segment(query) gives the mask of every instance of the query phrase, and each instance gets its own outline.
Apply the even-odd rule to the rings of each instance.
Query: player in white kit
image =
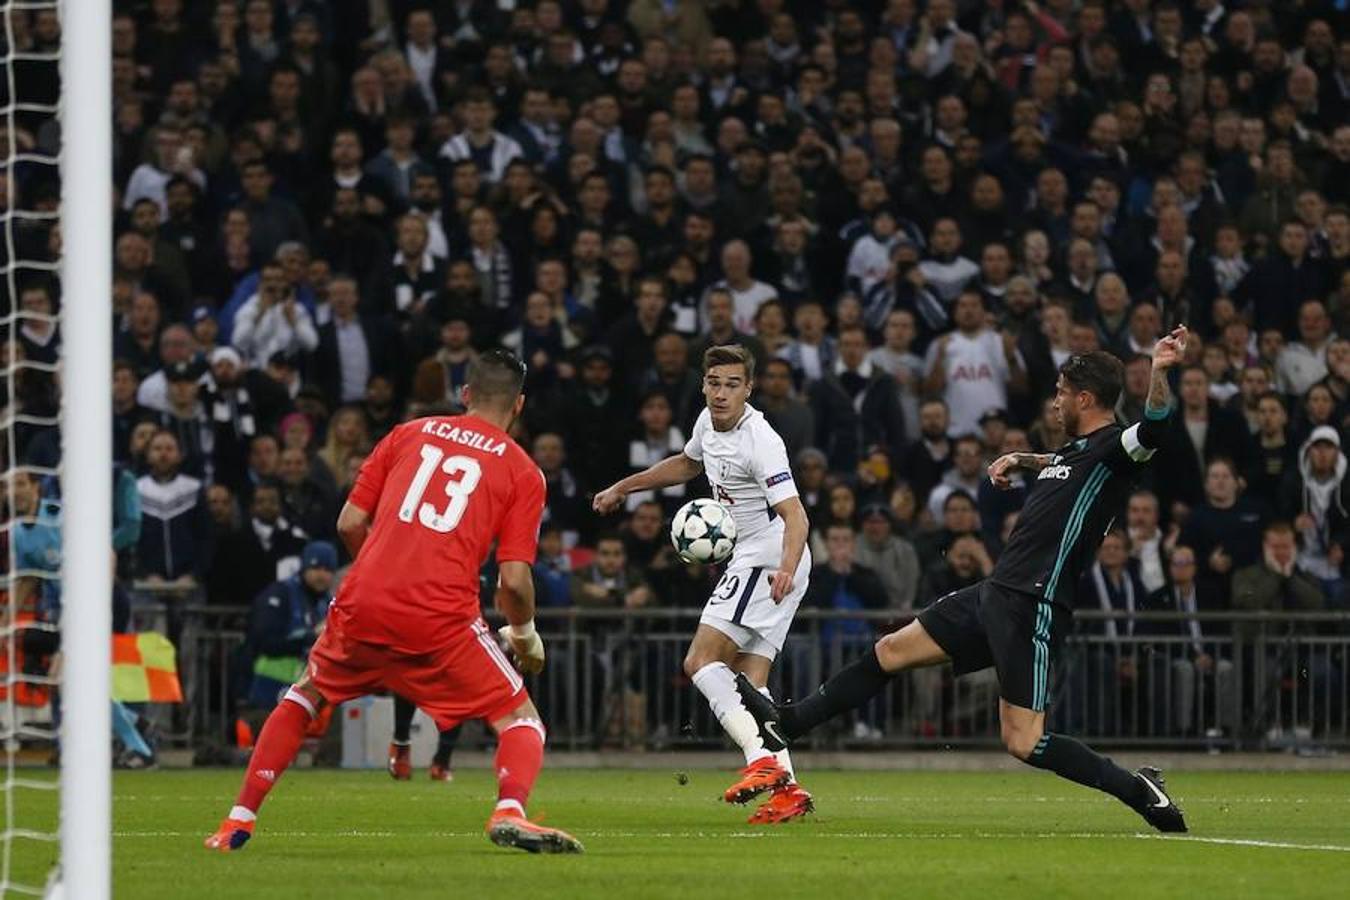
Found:
[[[705,472],[715,498],[730,511],[738,529],[735,551],[705,607],[684,662],[685,671],[705,698],[722,727],[744,752],[746,761],[740,780],[723,794],[727,802],[744,803],[768,790],[772,796],[749,818],[752,824],[784,822],[812,811],[812,797],[796,783],[788,753],[767,750],[735,687],[735,673],[742,672],[765,695],[769,670],[782,647],[806,588],[812,561],[806,546],[808,522],[793,479],[783,441],[748,400],[753,386],[754,362],[748,351],[737,345],[714,346],[705,353],[703,391],[707,407],[700,415],[684,450],[595,494],[593,506],[601,514],[620,509],[628,493],[684,483]]]

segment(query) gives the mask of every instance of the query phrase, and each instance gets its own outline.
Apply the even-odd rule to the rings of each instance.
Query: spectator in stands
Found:
[[[1141,489],[1133,492],[1128,499],[1126,522],[1132,557],[1136,564],[1136,570],[1142,585],[1150,593],[1158,591],[1167,583],[1167,559],[1169,536],[1164,534],[1160,526],[1160,512],[1158,498],[1152,491]],[[1178,526],[1174,525],[1171,537],[1175,537]]]
[[[203,484],[212,483],[214,475],[214,428],[200,399],[200,381],[205,372],[205,364],[183,361],[171,365],[164,371],[167,384],[167,396],[164,410],[158,414],[158,424],[175,434],[182,455],[181,466],[184,473],[201,480]]]
[[[1315,384],[1328,376],[1327,359],[1328,344],[1333,337],[1331,330],[1331,322],[1324,306],[1319,300],[1309,300],[1299,306],[1297,324],[1299,340],[1288,342],[1280,353],[1277,362],[1276,380],[1278,388],[1283,394],[1302,396]]]
[[[859,326],[841,329],[838,344],[838,358],[833,368],[810,386],[809,394],[816,427],[815,444],[827,454],[832,469],[848,472],[856,469],[865,449],[872,445],[880,445],[890,454],[898,454],[904,443],[903,420],[896,384],[890,376],[873,365],[867,357],[868,345],[865,331]]]
[[[1155,645],[1153,654],[1148,657],[1155,733],[1195,734],[1209,720],[1218,728],[1231,728],[1235,700],[1234,662],[1220,655],[1221,644],[1213,643],[1214,637],[1224,635],[1222,624],[1193,617],[1175,621],[1145,622],[1143,629],[1146,633],[1167,636],[1181,635],[1189,639],[1189,643]],[[1179,543],[1173,549],[1168,562],[1168,585],[1151,592],[1144,610],[1192,615],[1200,612],[1217,612],[1226,605],[1197,578],[1197,553],[1190,547]],[[1212,712],[1200,708],[1201,719],[1196,718],[1197,698],[1212,698]],[[1213,678],[1213,686],[1196,692],[1201,683]],[[1163,718],[1163,710],[1171,710],[1170,723]],[[1171,695],[1166,694],[1170,683]]]
[[[861,510],[861,529],[857,537],[854,555],[857,561],[875,574],[885,591],[887,606],[894,610],[910,613],[914,608],[921,572],[918,557],[912,544],[892,532],[891,511],[882,503],[870,503]]]
[[[1324,425],[1316,428],[1300,448],[1297,468],[1287,473],[1284,492],[1285,514],[1292,517],[1301,542],[1298,558],[1298,569],[1321,583],[1331,597],[1341,581],[1350,521],[1350,486],[1346,479],[1347,463],[1341,448],[1341,437],[1336,429]]]
[[[1244,494],[1236,465],[1227,457],[1216,457],[1207,464],[1204,487],[1204,501],[1191,509],[1179,536],[1180,543],[1192,548],[1200,562],[1197,577],[1219,598],[1226,599],[1232,572],[1258,561],[1260,552],[1257,535],[1269,512]]]
[[[632,472],[641,471],[658,462],[683,451],[686,439],[685,434],[672,423],[672,412],[666,396],[657,390],[642,396],[638,406],[638,428],[636,436],[629,441],[627,462]],[[635,512],[642,503],[657,499],[666,512],[672,513],[683,503],[688,485],[681,483],[656,491],[640,491],[629,494],[625,502],[627,511]],[[646,560],[636,560],[645,566]]]
[[[888,314],[885,321],[882,344],[869,352],[868,359],[892,377],[896,382],[901,410],[904,418],[904,432],[907,437],[917,436],[921,431],[919,386],[922,382],[924,373],[924,361],[912,349],[918,331],[914,314],[911,310],[897,309]]]
[[[158,353],[158,342],[163,320],[159,299],[150,291],[140,290],[134,294],[122,328],[115,337],[114,358],[124,359],[132,364],[139,378],[145,379],[164,364]]]
[[[768,360],[756,378],[757,392],[754,405],[764,414],[765,418],[783,440],[789,459],[796,458],[803,449],[814,444],[816,437],[816,421],[812,408],[796,397],[792,381],[792,369],[785,359],[773,358]]]
[[[250,515],[249,524],[261,548],[265,569],[270,579],[280,579],[288,577],[297,570],[300,554],[309,537],[299,526],[289,521],[284,515],[281,487],[278,482],[269,480],[255,486],[249,508]]]
[[[1318,612],[1326,609],[1327,601],[1316,577],[1301,570],[1298,565],[1299,552],[1294,529],[1287,522],[1277,521],[1267,525],[1263,533],[1263,562],[1236,572],[1233,582],[1232,608],[1241,611],[1295,612]],[[1290,652],[1270,651],[1265,667],[1274,685],[1257,684],[1258,698],[1249,727],[1263,731],[1271,712],[1264,698],[1269,690],[1280,690],[1279,683],[1287,678],[1293,682],[1295,691],[1303,695],[1293,698],[1294,707],[1307,719],[1293,724],[1326,725],[1322,710],[1339,710],[1343,691],[1339,664],[1327,655],[1296,647]],[[1263,626],[1259,623],[1239,623],[1234,626],[1234,634],[1250,641]],[[1292,623],[1286,628],[1289,636],[1314,633],[1317,627],[1314,623]]]
[[[575,470],[583,485],[594,486],[612,483],[620,477],[625,467],[625,448],[622,442],[613,440],[608,432],[613,423],[630,421],[632,414],[628,401],[613,382],[614,374],[612,353],[604,345],[592,345],[581,353],[579,365],[580,377],[561,404],[559,421],[568,446]]]
[[[571,573],[571,562],[564,548],[562,532],[555,523],[550,522],[541,525],[536,560],[532,567],[538,607],[543,608],[559,608],[571,605],[570,583]]]
[[[337,508],[331,482],[315,472],[315,468],[303,449],[292,447],[281,450],[277,468],[278,483],[282,493],[282,504],[287,518],[312,537],[324,540],[334,539]]]
[[[1289,219],[1280,227],[1278,245],[1256,264],[1235,292],[1234,299],[1251,309],[1253,325],[1257,330],[1275,329],[1291,339],[1297,336],[1296,326],[1301,306],[1305,301],[1322,297],[1326,287],[1324,271],[1319,262],[1309,257],[1309,240],[1306,227],[1300,220]]]
[[[653,364],[645,374],[640,384],[640,391],[658,390],[665,394],[671,406],[674,423],[686,434],[691,433],[695,421],[702,408],[701,377],[698,371],[690,365],[689,348],[685,339],[679,335],[668,332],[657,339],[653,346]]]
[[[273,195],[274,175],[265,162],[259,159],[243,163],[239,172],[244,195],[240,206],[246,215],[249,226],[249,246],[254,258],[270,258],[280,245],[289,241],[309,242],[309,228],[299,208],[290,201]]]
[[[137,389],[136,398],[138,404],[151,410],[163,412],[167,409],[167,368],[192,360],[196,349],[192,333],[183,325],[175,323],[164,328],[159,337],[159,359],[161,367],[144,378]]]
[[[474,161],[485,180],[493,184],[502,180],[509,162],[524,155],[520,145],[511,138],[493,128],[497,110],[491,94],[483,87],[470,88],[461,106],[464,126],[462,131],[447,140],[440,148],[439,156],[452,163],[467,160]]]
[[[888,599],[883,585],[875,572],[855,559],[856,539],[853,527],[845,522],[835,521],[825,529],[825,561],[814,566],[803,605],[811,608],[831,610],[843,613],[887,609]],[[827,622],[820,633],[826,648],[870,641],[874,630],[873,623],[858,619],[835,619]]]
[[[813,301],[806,301],[799,304],[794,313],[794,325],[797,337],[777,354],[787,361],[792,368],[799,389],[805,389],[820,379],[834,367],[837,355],[836,339],[826,333],[827,319],[821,304]]]
[[[1209,378],[1202,366],[1188,366],[1183,370],[1180,380],[1180,415],[1173,416],[1173,428],[1165,449],[1169,457],[1172,475],[1157,485],[1166,505],[1181,503],[1190,506],[1203,500],[1204,473],[1210,461],[1221,455],[1231,458],[1240,472],[1246,464],[1248,437],[1245,424],[1238,415],[1222,407],[1209,397]],[[1172,518],[1178,518],[1174,508]]]
[[[113,440],[113,457],[116,462],[125,463],[129,458],[131,433],[136,424],[150,417],[151,412],[137,402],[138,382],[134,368],[128,361],[118,359],[114,361],[112,381],[112,412],[114,433]]]
[[[1026,369],[1011,335],[1001,335],[986,325],[984,300],[977,290],[963,290],[955,299],[953,318],[956,330],[939,338],[930,346],[926,362],[927,374],[924,387],[927,393],[942,395],[950,414],[949,435],[956,437],[977,432],[979,416],[991,408],[1007,409],[1010,391],[1021,392],[1027,388]]]
[[[564,547],[570,548],[577,543],[582,531],[590,529],[589,504],[576,477],[566,465],[566,453],[563,439],[558,433],[544,432],[535,436],[532,447],[532,458],[544,475],[547,492],[543,521],[558,528],[563,536]]]
[[[1308,575],[1298,567],[1298,548],[1295,529],[1286,521],[1277,520],[1266,525],[1262,532],[1262,561],[1235,572],[1232,585],[1232,609],[1242,611],[1318,611],[1325,608],[1326,602],[1315,576]],[[1237,623],[1234,633],[1243,633],[1250,637],[1261,627],[1255,623]]]
[[[982,542],[972,532],[955,536],[942,558],[933,561],[927,566],[918,596],[921,606],[928,606],[943,596],[976,583],[993,572],[993,562]]]
[[[985,480],[983,447],[979,438],[972,434],[967,434],[955,440],[952,455],[953,466],[944,473],[941,482],[932,489],[928,496],[928,510],[935,521],[941,521],[943,508],[947,497],[954,492],[961,491],[973,500],[978,496],[981,483]]]
[[[629,564],[623,540],[617,534],[603,534],[595,540],[595,562],[573,573],[571,584],[571,597],[573,605],[580,607],[633,609],[649,606],[655,597],[639,570]]]
[[[1148,595],[1138,578],[1135,561],[1130,557],[1129,536],[1123,528],[1112,528],[1103,539],[1095,561],[1082,576],[1077,596],[1079,608],[1114,615],[1079,626],[1089,633],[1103,636],[1110,642],[1090,645],[1084,649],[1077,669],[1066,678],[1068,696],[1064,705],[1069,722],[1097,730],[1118,728],[1122,694],[1131,694],[1140,684],[1137,644],[1131,641],[1139,627],[1133,615],[1144,606]]]
[[[330,281],[328,287],[328,307],[332,318],[318,328],[316,349],[310,367],[310,379],[317,382],[325,395],[344,403],[356,402],[362,399],[371,376],[390,371],[395,360],[395,342],[381,320],[358,312],[360,300],[356,280],[346,275],[336,275]]]
[[[370,445],[366,420],[360,409],[354,406],[346,406],[337,410],[328,424],[327,436],[323,447],[318,452],[317,457],[327,468],[335,483],[344,488],[348,485],[348,463],[354,456],[363,455],[370,449]]]
[[[332,599],[332,590],[337,563],[337,550],[329,541],[311,541],[304,546],[298,570],[293,574],[275,581],[253,598],[248,623],[243,656],[252,673],[248,694],[248,705],[256,710],[271,709],[302,671],[310,648],[318,634]]]
[[[940,517],[936,521],[936,528],[929,528],[915,535],[914,541],[921,565],[925,570],[932,567],[950,548],[956,539],[964,535],[974,535],[978,537],[980,533],[980,523],[978,509],[975,499],[965,491],[955,490],[947,495],[941,507]]]
[[[137,553],[140,574],[148,580],[190,587],[203,574],[210,554],[208,518],[201,480],[180,472],[182,457],[177,438],[171,430],[160,430],[151,438],[147,455],[149,470],[137,483],[142,513],[142,528]]]
[[[1274,392],[1268,392],[1258,399],[1258,430],[1254,437],[1251,458],[1245,478],[1251,495],[1271,509],[1279,509],[1283,503],[1280,493],[1283,484],[1296,465],[1296,450],[1289,438],[1288,423],[1285,401]]]

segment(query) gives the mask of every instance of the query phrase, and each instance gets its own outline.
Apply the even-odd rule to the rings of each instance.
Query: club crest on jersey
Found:
[[[1046,479],[1067,480],[1072,476],[1072,466],[1063,464],[1059,461],[1064,457],[1055,454],[1052,464],[1042,469],[1038,476],[1038,480]]]

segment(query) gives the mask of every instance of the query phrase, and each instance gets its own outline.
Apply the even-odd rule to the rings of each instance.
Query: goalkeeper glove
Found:
[[[517,666],[523,674],[535,674],[543,669],[545,658],[544,646],[532,620],[521,625],[506,625],[499,628],[499,635],[510,645]]]

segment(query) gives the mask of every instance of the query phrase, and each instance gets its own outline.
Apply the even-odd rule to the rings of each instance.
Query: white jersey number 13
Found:
[[[444,459],[444,452],[434,445],[424,444],[420,450],[422,462],[403,499],[399,512],[399,520],[410,523],[416,518],[422,525],[439,533],[449,533],[457,527],[466,509],[469,498],[477,486],[481,477],[481,465],[473,458],[457,454]],[[443,474],[452,477],[445,484],[445,491],[450,499],[445,508],[438,511],[432,502],[421,502],[433,473],[439,464]],[[463,475],[458,480],[453,478],[457,474]]]

